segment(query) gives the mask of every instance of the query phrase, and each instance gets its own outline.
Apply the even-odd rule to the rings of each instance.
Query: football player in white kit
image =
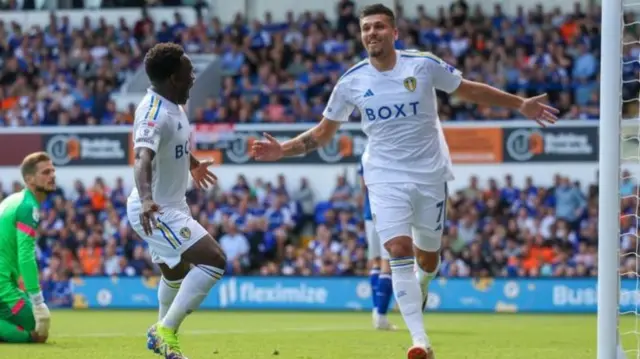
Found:
[[[430,53],[408,52],[395,50],[394,43],[398,35],[393,11],[381,4],[366,6],[360,16],[361,40],[370,57],[354,66],[341,77],[333,90],[320,123],[292,140],[281,143],[265,132],[265,140],[257,141],[252,145],[252,153],[257,160],[273,161],[285,156],[296,156],[307,153],[329,143],[342,122],[346,122],[356,106],[361,113],[363,130],[368,137],[368,144],[363,157],[364,178],[368,189],[375,228],[389,254],[394,294],[401,313],[412,337],[412,344],[407,353],[407,359],[434,358],[434,353],[423,323],[423,306],[426,302],[428,285],[438,272],[440,261],[439,251],[444,223],[447,194],[447,182],[453,179],[452,164],[437,112],[436,89],[444,91],[469,102],[518,110],[523,116],[533,119],[542,125],[555,122],[557,110],[543,103],[547,95],[541,95],[528,99],[513,95],[484,84],[463,79],[460,72]]]
[[[362,160],[359,166],[358,172],[363,199],[363,216],[365,228],[365,234],[368,247],[368,254],[370,273],[370,281],[373,305],[372,318],[374,328],[378,330],[388,330],[393,331],[398,328],[388,321],[387,314],[393,292],[392,288],[391,271],[388,253],[382,244],[379,236],[375,229],[372,216],[368,192],[363,176]]]
[[[218,244],[206,230],[192,217],[185,198],[190,172],[197,186],[206,187],[217,179],[208,169],[212,161],[199,162],[190,152],[191,128],[186,114],[182,106],[187,102],[194,79],[192,63],[178,44],[162,43],[154,46],[145,57],[145,69],[152,85],[136,110],[133,128],[133,138],[135,154],[134,173],[136,185],[127,201],[127,215],[129,223],[138,235],[148,243],[153,262],[159,265],[162,275],[158,290],[159,308],[158,322],[149,328],[147,344],[149,349],[168,359],[184,359],[176,334],[185,317],[199,306],[217,281],[222,277],[226,266],[226,257]]]

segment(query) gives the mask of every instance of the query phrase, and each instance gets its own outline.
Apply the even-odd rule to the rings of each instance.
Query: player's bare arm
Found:
[[[313,151],[328,144],[341,126],[339,122],[324,118],[317,125],[292,139],[284,142],[280,143],[272,136],[267,133],[264,133],[266,140],[256,141],[253,144],[251,150],[252,157],[259,161],[276,161],[283,157],[289,157],[303,155]]]
[[[141,223],[146,234],[151,235],[154,229],[157,225],[156,219],[153,214],[159,211],[159,206],[153,201],[152,194],[152,162],[155,156],[155,152],[149,148],[141,147],[136,149],[134,165],[134,176],[135,182],[143,207],[140,217]]]
[[[524,98],[514,95],[508,93],[489,85],[473,81],[463,79],[454,94],[462,99],[476,104],[508,108],[517,110],[525,116],[536,121],[542,126],[546,126],[547,123],[554,124],[557,119],[558,110],[544,103],[548,96],[544,94],[529,98]]]
[[[311,152],[329,143],[339,128],[340,126],[339,122],[333,121],[323,118],[320,123],[307,131],[288,141],[282,143],[283,153],[285,157],[301,155]]]
[[[139,195],[142,200],[152,199],[152,162],[156,154],[151,149],[145,148],[137,148],[135,153],[134,172],[134,176],[135,182]]]

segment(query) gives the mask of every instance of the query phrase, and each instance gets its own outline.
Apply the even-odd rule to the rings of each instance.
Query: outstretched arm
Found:
[[[322,120],[312,128],[290,140],[280,143],[272,136],[266,133],[264,135],[267,140],[255,141],[252,145],[252,157],[259,161],[276,161],[283,157],[290,157],[304,155],[319,148],[328,144],[339,129],[341,122],[347,122],[351,113],[353,112],[354,106],[350,100],[349,93],[346,82],[339,80],[333,90],[323,114]]]
[[[317,125],[292,139],[282,143],[283,155],[285,157],[297,156],[306,154],[328,144],[341,126],[339,122],[324,118]]]
[[[547,95],[544,94],[529,98],[523,98],[506,92],[486,84],[467,80],[462,80],[459,86],[454,93],[462,99],[476,104],[501,107],[510,109],[517,110],[525,116],[538,122],[541,126],[545,126],[545,122],[553,124],[557,119],[558,110],[550,106],[543,103],[547,99]]]
[[[434,87],[441,90],[459,97],[462,99],[475,104],[495,106],[517,110],[526,117],[534,120],[543,126],[547,123],[555,123],[558,110],[548,105],[544,104],[547,96],[544,94],[529,98],[524,98],[514,95],[508,93],[489,85],[473,81],[463,79],[460,72],[439,58],[431,54],[423,55],[427,60],[424,62],[425,68],[430,75]]]
[[[467,80],[462,80],[460,85],[454,93],[457,96],[466,101],[482,105],[495,106],[517,110],[521,107],[524,101],[524,98],[508,93],[486,84]]]
[[[348,88],[348,83],[340,79],[334,88],[323,113],[323,118],[316,126],[288,141],[282,142],[283,157],[289,157],[303,155],[313,151],[328,144],[336,133],[340,127],[340,122],[347,122],[355,107],[351,101]]]

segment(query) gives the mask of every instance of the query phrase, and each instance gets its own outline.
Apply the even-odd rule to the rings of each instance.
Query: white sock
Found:
[[[403,257],[401,258],[395,258],[390,260],[392,275],[392,281],[394,294],[405,323],[410,332],[414,345],[424,345],[430,348],[430,344],[425,330],[423,321],[422,302],[422,296],[420,286],[414,273],[414,265],[415,261],[413,257]]]
[[[191,269],[185,278],[175,298],[168,311],[162,320],[162,326],[177,330],[187,315],[192,311],[198,308],[218,280],[222,277],[224,270],[215,267],[202,265],[197,265]]]
[[[431,281],[436,277],[439,272],[439,268],[441,263],[441,260],[439,256],[438,258],[438,262],[436,267],[434,271],[430,273],[425,271],[418,265],[416,265],[417,270],[416,271],[416,276],[422,288],[423,287],[428,287]]]
[[[158,290],[159,312],[159,316],[158,320],[160,321],[163,319],[177,294],[180,288],[183,279],[172,281],[168,280],[164,277],[161,277]]]

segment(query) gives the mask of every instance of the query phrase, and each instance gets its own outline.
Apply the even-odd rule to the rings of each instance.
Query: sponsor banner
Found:
[[[504,128],[504,162],[510,163],[515,162],[596,162],[599,156],[598,139],[598,127],[557,127],[539,128],[531,127],[529,128]]]
[[[484,164],[545,162],[596,163],[598,156],[598,121],[569,120],[560,122],[547,128],[539,128],[533,121],[483,121],[463,123],[447,122],[442,124],[454,164]],[[130,136],[131,126],[33,127],[5,128],[0,135],[0,147],[7,155],[0,159],[0,166],[17,165],[27,153],[41,150],[49,151],[58,166],[87,165],[122,165],[131,164],[133,154]],[[311,128],[313,124],[225,124],[205,125],[193,125],[191,147],[199,157],[211,157],[218,163],[233,165],[249,164],[253,162],[249,157],[250,144],[255,140],[262,138],[265,131],[282,140],[290,139]],[[342,125],[337,135],[330,144],[305,156],[284,159],[276,164],[353,164],[358,162],[368,142],[358,123],[347,123]],[[640,121],[628,120],[622,122],[623,160],[638,161],[638,131]]]
[[[452,160],[454,164],[471,164],[494,163],[501,163],[503,160],[503,132],[501,128],[445,128],[443,130],[449,149]]]
[[[430,284],[429,311],[476,312],[539,312],[562,313],[595,313],[597,309],[597,279],[487,279],[483,280],[438,278]],[[368,279],[364,277],[309,278],[285,277],[226,277],[216,285],[200,307],[207,309],[294,310],[368,311],[372,309],[371,291]],[[74,281],[74,308],[115,308],[148,309],[157,308],[157,278],[148,279],[138,278],[83,278]],[[636,280],[622,280],[620,298],[620,311],[633,311],[640,302],[640,293],[636,288]]]
[[[334,278],[251,277],[224,277],[214,288],[201,305],[202,309],[237,309],[339,310],[371,310],[371,293],[369,281],[367,277]],[[145,279],[141,277],[131,278],[91,278],[74,279],[74,308],[132,308],[139,309],[154,308],[158,307],[157,294],[158,278]]]
[[[130,142],[130,135],[127,133],[115,133],[106,132],[102,133],[70,133],[46,134],[42,136],[42,147],[51,157],[55,166],[95,166],[128,165],[130,162],[131,147]]]
[[[37,134],[0,134],[0,153],[3,153],[0,157],[0,166],[17,166],[21,164],[24,158],[31,153],[40,151],[42,147],[41,140],[41,136]]]
[[[230,164],[246,164],[254,162],[250,157],[250,149],[252,142],[263,137],[263,130],[245,130],[241,126],[227,125],[196,125],[194,131],[195,150],[198,156],[206,156],[215,158],[217,163]],[[503,158],[502,128],[444,128],[444,133],[448,143],[453,162],[460,164],[501,163]],[[364,152],[367,142],[367,137],[358,127],[340,130],[328,145],[306,155],[293,158],[285,158],[273,164],[292,163],[300,164],[305,163],[327,164],[346,163],[357,163]],[[272,129],[268,132],[280,141],[290,140],[304,131],[286,129],[285,125],[279,129]]]

